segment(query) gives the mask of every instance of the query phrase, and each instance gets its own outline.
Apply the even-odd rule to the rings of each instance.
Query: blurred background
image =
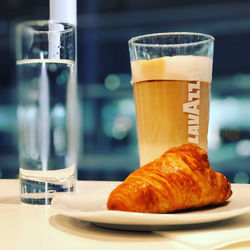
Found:
[[[207,33],[215,36],[215,45],[213,79],[211,93],[209,144],[208,152],[212,168],[225,174],[231,182],[250,183],[250,173],[250,1],[210,0],[141,0],[78,0],[78,48],[79,90],[82,109],[82,145],[79,158],[78,173],[78,179],[101,180],[123,180],[128,174],[139,166],[138,149],[137,145],[135,112],[132,88],[130,84],[130,68],[127,42],[132,36],[148,33],[178,31],[185,31]],[[49,19],[49,0],[2,0],[0,12],[0,89],[0,178],[18,178],[17,123],[16,113],[17,103],[17,86],[15,80],[14,28],[17,22],[34,19]]]

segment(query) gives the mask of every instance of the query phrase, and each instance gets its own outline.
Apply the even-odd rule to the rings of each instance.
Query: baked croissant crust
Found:
[[[192,208],[198,208],[209,205],[214,205],[223,203],[232,195],[231,184],[224,175],[215,171],[210,168],[207,153],[202,149],[197,146],[190,144],[185,144],[181,146],[172,148],[164,153],[161,157],[143,166],[136,170],[127,177],[123,183],[118,186],[110,193],[107,204],[108,210],[116,210],[147,213],[163,213]]]

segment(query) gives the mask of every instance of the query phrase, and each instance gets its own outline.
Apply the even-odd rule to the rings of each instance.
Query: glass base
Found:
[[[52,199],[56,193],[73,192],[75,191],[75,182],[70,182],[70,185],[66,186],[59,183],[51,183],[40,181],[29,180],[21,178],[20,180],[21,186],[21,202],[28,204],[47,205],[51,204]]]

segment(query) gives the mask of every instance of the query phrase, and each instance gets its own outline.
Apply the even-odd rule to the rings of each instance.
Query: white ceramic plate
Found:
[[[231,218],[250,212],[250,185],[244,184],[232,184],[233,195],[226,203],[220,206],[203,208],[203,209],[194,210],[175,213],[163,214],[136,213],[132,212],[112,211],[107,211],[106,204],[110,189],[98,193],[94,192],[89,194],[84,193],[66,194],[55,196],[52,201],[52,207],[56,213],[72,217],[97,224],[106,227],[130,230],[152,230],[157,227],[179,225],[189,225],[214,222]]]

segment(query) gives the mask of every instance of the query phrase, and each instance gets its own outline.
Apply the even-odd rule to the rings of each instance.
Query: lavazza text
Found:
[[[198,144],[199,138],[199,114],[200,94],[200,81],[195,82],[197,83],[189,82],[188,85],[188,102],[183,104],[183,112],[188,113],[188,142]]]

